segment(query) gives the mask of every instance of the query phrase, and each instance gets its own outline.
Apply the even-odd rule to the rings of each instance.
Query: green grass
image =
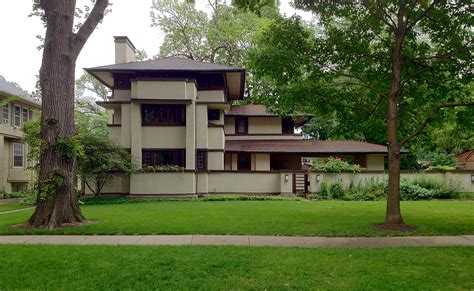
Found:
[[[375,236],[398,235],[449,235],[474,234],[474,202],[464,201],[426,201],[402,202],[402,210],[406,223],[416,225],[418,229],[407,234],[382,232],[374,230],[374,224],[383,222],[386,204],[382,201],[370,202],[320,201],[313,202],[301,201],[220,201],[216,202],[204,201],[149,201],[142,202],[108,205],[93,205],[83,206],[83,215],[97,223],[80,227],[61,229],[50,232],[43,230],[28,231],[7,228],[11,225],[24,223],[29,217],[33,210],[0,215],[0,234],[26,234],[31,233],[42,234],[46,233],[63,234],[237,234],[260,235],[295,235],[318,236]]]
[[[32,207],[27,205],[22,205],[18,202],[12,202],[14,203],[0,204],[0,213],[3,212],[20,209],[30,207]]]
[[[203,289],[207,290],[224,289],[321,289],[426,290],[450,290],[474,288],[474,248],[396,248],[374,249],[309,249],[285,248],[217,247],[90,246],[2,245],[0,249],[0,265],[2,269],[0,284],[1,290],[18,289],[96,289],[100,290],[121,289],[169,289],[176,290]]]

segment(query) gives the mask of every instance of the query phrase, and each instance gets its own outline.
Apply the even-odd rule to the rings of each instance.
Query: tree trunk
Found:
[[[46,28],[42,63],[40,71],[40,85],[42,97],[41,130],[42,149],[40,159],[40,166],[37,205],[35,211],[27,223],[32,227],[46,227],[50,229],[69,224],[75,224],[84,222],[84,218],[79,207],[77,193],[75,188],[76,178],[76,163],[75,158],[66,158],[58,152],[57,143],[58,139],[75,135],[74,116],[74,97],[75,63],[78,55],[89,36],[103,17],[105,9],[108,5],[108,0],[97,0],[90,14],[77,33],[73,31],[76,0],[40,0],[39,4],[44,13]]]
[[[405,13],[405,1],[401,0],[399,4],[398,19],[398,26],[394,34],[394,43],[392,49],[392,78],[391,89],[388,98],[388,108],[387,125],[388,145],[389,171],[388,192],[386,214],[385,220],[382,226],[384,228],[399,230],[406,228],[401,214],[400,203],[400,145],[398,139],[398,104],[399,94],[401,87],[401,79],[402,57],[403,42],[406,24],[404,19]]]

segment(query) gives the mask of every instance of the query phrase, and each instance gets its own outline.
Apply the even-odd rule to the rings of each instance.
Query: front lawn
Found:
[[[8,211],[14,210],[31,207],[32,206],[23,205],[18,202],[10,202],[12,203],[0,204],[0,213]]]
[[[325,249],[218,247],[93,246],[2,245],[0,249],[0,265],[2,269],[0,284],[0,290],[19,289],[97,289],[101,290],[120,289],[160,289],[183,290],[202,289],[206,290],[225,289],[325,289],[425,290],[436,289],[442,290],[467,289],[474,289],[474,248],[397,248],[375,249]]]
[[[305,201],[149,201],[120,204],[82,206],[85,217],[97,223],[80,227],[61,229],[51,232],[57,234],[221,234],[276,235],[330,236],[380,236],[405,234],[374,231],[374,224],[383,222],[386,205],[384,201],[370,202],[320,201],[309,202]],[[449,235],[474,234],[474,202],[464,201],[417,201],[415,202],[402,202],[402,211],[407,223],[417,225],[417,230],[406,235]],[[7,228],[11,225],[24,223],[32,213],[33,209],[0,215],[0,234],[48,233],[44,230],[31,231]]]

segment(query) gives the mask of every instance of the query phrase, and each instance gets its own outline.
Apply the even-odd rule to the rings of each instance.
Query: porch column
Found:
[[[131,126],[130,130],[131,140],[131,152],[132,158],[136,163],[138,167],[142,168],[142,149],[141,114],[140,110],[141,108],[140,104],[135,103],[131,103],[130,106]]]
[[[194,170],[195,168],[196,141],[196,107],[194,99],[192,103],[186,106],[186,159],[185,168],[188,170]]]

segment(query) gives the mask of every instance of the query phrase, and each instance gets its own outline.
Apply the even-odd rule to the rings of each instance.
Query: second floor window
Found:
[[[282,118],[282,133],[287,134],[293,134],[294,132],[294,122],[292,118],[290,117],[284,117],[286,118]]]
[[[185,166],[185,149],[177,149],[175,150],[144,150],[142,157],[142,163],[144,167],[149,166],[158,166],[173,165],[183,167]]]
[[[182,126],[186,125],[186,109],[185,105],[142,105],[142,124],[145,125],[170,126]]]
[[[246,117],[237,117],[235,120],[235,133],[238,134],[244,134],[248,133],[248,118]]]
[[[23,168],[24,164],[24,144],[20,143],[13,143],[13,167],[16,168]]]
[[[23,123],[29,120],[30,118],[30,112],[28,111],[31,111],[27,108],[24,108],[23,106],[22,111],[22,119]]]
[[[5,124],[9,124],[10,122],[10,106],[11,105],[7,104],[3,106],[2,111],[2,123]]]
[[[19,127],[21,127],[21,107],[16,105],[14,107],[14,126]]]
[[[207,165],[208,155],[206,151],[197,150],[196,161],[196,168],[199,170],[207,170]]]

